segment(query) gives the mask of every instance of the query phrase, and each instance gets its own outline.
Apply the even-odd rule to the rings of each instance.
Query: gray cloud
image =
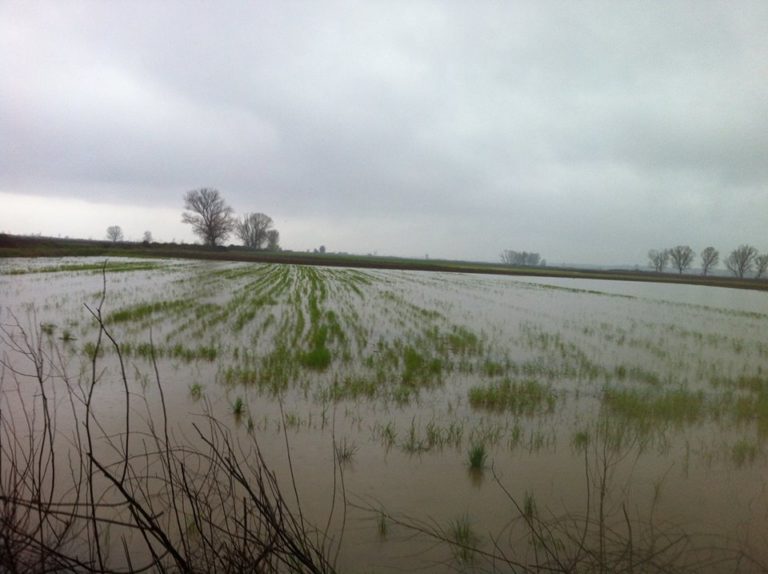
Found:
[[[298,248],[326,243],[332,249],[493,259],[503,247],[539,250],[551,261],[641,262],[647,249],[667,242],[716,243],[724,250],[740,242],[765,242],[764,213],[768,212],[768,83],[768,7],[764,2],[518,3],[477,2],[197,3],[4,3],[0,7],[0,101],[0,192],[85,198],[148,207],[180,207],[184,190],[204,185],[217,186],[236,209],[270,212],[294,234],[283,241]]]

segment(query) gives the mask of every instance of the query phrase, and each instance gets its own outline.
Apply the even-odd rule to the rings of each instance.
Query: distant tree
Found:
[[[759,255],[755,258],[756,278],[761,278],[768,270],[768,254],[763,254]]]
[[[751,271],[758,253],[757,249],[749,245],[741,245],[729,255],[725,262],[726,267],[736,276],[743,278],[745,274]]]
[[[218,190],[210,188],[202,188],[187,192],[184,196],[184,205],[186,210],[182,216],[182,222],[192,224],[193,232],[201,238],[206,246],[215,246],[224,242],[234,228],[233,209],[226,205]]]
[[[327,253],[326,252],[326,247],[323,245],[321,245],[318,249],[318,253],[323,254]]]
[[[541,257],[539,253],[529,252],[524,251],[520,252],[512,250],[504,250],[500,255],[501,261],[506,265],[529,266],[538,266],[541,262]]]
[[[236,234],[246,247],[260,249],[264,246],[268,239],[268,233],[273,225],[273,221],[268,215],[261,213],[248,213],[235,223],[235,230]]]
[[[661,250],[657,250],[653,249],[648,252],[648,257],[652,268],[657,272],[662,272],[668,263],[670,258],[670,253],[668,249]]]
[[[271,251],[279,251],[280,249],[279,243],[280,237],[278,230],[272,229],[267,232],[267,249]]]
[[[142,243],[148,244],[152,242],[153,241],[153,237],[151,231],[146,231],[144,232],[142,241],[144,242]]]
[[[115,225],[107,228],[106,235],[110,241],[115,242],[122,241],[124,238],[122,230],[120,226]]]
[[[719,261],[719,254],[718,250],[711,246],[706,248],[701,252],[702,268],[703,275],[707,276],[709,272],[718,265]]]
[[[679,273],[681,274],[690,267],[695,257],[695,253],[690,246],[684,245],[678,245],[669,250],[669,256],[672,262],[673,266],[677,268]]]

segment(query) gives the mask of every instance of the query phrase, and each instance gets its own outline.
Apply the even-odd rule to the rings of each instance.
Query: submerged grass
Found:
[[[516,382],[506,377],[504,380],[471,387],[467,393],[471,407],[499,411],[508,411],[517,415],[528,415],[552,413],[556,405],[557,397],[552,387],[531,379]]]
[[[178,300],[160,301],[149,303],[141,303],[110,313],[106,318],[106,323],[119,323],[140,321],[154,314],[159,314],[180,313],[184,311],[191,310],[195,305],[194,301],[188,299],[183,300]]]
[[[707,405],[704,393],[700,391],[691,391],[685,388],[671,389],[660,391],[618,388],[609,386],[604,389],[601,403],[613,414],[634,421],[643,423],[668,422],[679,424],[686,423],[693,423],[701,421],[707,413]]]
[[[353,443],[348,441],[345,436],[340,443],[335,444],[336,457],[340,464],[347,464],[353,461],[354,456],[358,450],[358,446]]]
[[[481,443],[471,445],[468,455],[470,469],[474,471],[482,471],[485,467],[488,456],[485,445]]]
[[[753,463],[759,452],[759,446],[755,443],[749,440],[741,438],[733,446],[731,452],[731,459],[737,468]]]
[[[212,362],[216,360],[218,356],[218,348],[213,345],[200,345],[193,347],[187,347],[179,343],[172,345],[153,345],[149,343],[141,343],[134,345],[127,343],[121,346],[121,351],[124,356],[141,358],[147,360],[162,358],[177,359],[187,362],[198,361],[205,361]]]
[[[102,263],[70,264],[38,267],[36,268],[12,269],[8,271],[8,275],[20,275],[50,273],[79,272],[100,272],[105,269],[109,272],[123,272],[153,270],[160,268],[163,264],[155,262],[108,262],[106,264]]]
[[[314,370],[326,370],[331,363],[332,358],[330,350],[324,346],[319,346],[311,349],[311,350],[299,355],[299,362],[305,367]]]
[[[464,515],[459,518],[450,521],[448,531],[448,538],[451,542],[451,547],[453,554],[455,560],[463,565],[471,564],[474,560],[476,551],[480,545],[481,539],[474,529],[468,515]]]
[[[336,377],[331,386],[320,393],[319,398],[321,401],[328,400],[332,400],[336,401],[348,399],[355,399],[363,397],[368,398],[373,398],[380,392],[382,388],[375,380],[361,376],[348,376],[341,380]]]
[[[245,410],[245,403],[242,397],[238,397],[232,402],[232,413],[238,418],[244,414]]]
[[[437,357],[431,357],[411,346],[407,346],[404,351],[402,358],[403,369],[402,374],[402,381],[407,384],[412,385],[418,385],[429,384],[440,380],[444,368],[443,361]]]

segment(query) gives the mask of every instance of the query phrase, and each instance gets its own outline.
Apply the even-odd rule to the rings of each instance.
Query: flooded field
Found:
[[[768,300],[765,293],[691,286],[534,279],[472,275],[210,262],[111,260],[102,275],[102,262],[94,259],[20,260],[0,261],[3,457],[24,449],[46,421],[40,395],[45,388],[53,414],[48,449],[59,453],[83,451],[83,407],[93,421],[91,445],[122,480],[97,482],[97,499],[109,501],[129,473],[120,466],[125,450],[147,454],[155,443],[195,445],[197,428],[216,421],[230,429],[233,442],[257,445],[293,510],[301,514],[339,572],[584,570],[619,571],[762,571],[768,563],[768,464]],[[119,564],[127,553],[150,557],[149,543],[134,535],[121,545],[118,524],[105,536],[103,564]],[[75,464],[61,462],[56,480],[40,468],[41,482],[55,481],[57,500],[77,495],[65,484]],[[68,547],[92,537],[87,516]],[[191,518],[167,528],[169,532],[198,528]],[[145,455],[144,472],[164,476]],[[93,319],[99,308],[106,332]],[[122,506],[113,511],[117,517],[131,514]],[[1,483],[8,489],[7,461]]]

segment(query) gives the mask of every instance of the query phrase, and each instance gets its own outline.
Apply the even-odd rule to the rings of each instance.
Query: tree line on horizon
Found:
[[[756,279],[763,277],[768,270],[768,253],[762,254],[753,246],[744,243],[731,252],[723,261],[727,269],[735,276],[742,278],[754,270]],[[651,249],[648,253],[649,266],[657,272],[662,273],[669,264],[681,274],[691,268],[696,257],[696,253],[689,245],[679,245],[672,248],[660,249]],[[702,274],[706,276],[717,267],[720,261],[720,252],[715,248],[709,245],[700,253]]]
[[[274,228],[272,218],[263,213],[255,212],[247,213],[240,217],[236,217],[234,211],[225,201],[218,190],[213,188],[200,188],[184,193],[184,206],[185,210],[182,214],[182,222],[192,226],[193,233],[199,237],[205,246],[214,247],[222,245],[233,232],[245,247],[256,249],[279,250],[280,233]],[[113,242],[124,241],[124,236],[120,226],[114,225],[107,228],[107,239]],[[145,231],[142,242],[146,244],[153,242],[151,231]]]
[[[519,251],[506,249],[501,252],[500,257],[503,264],[513,266],[546,266],[546,261],[541,258],[540,254],[535,252]]]

